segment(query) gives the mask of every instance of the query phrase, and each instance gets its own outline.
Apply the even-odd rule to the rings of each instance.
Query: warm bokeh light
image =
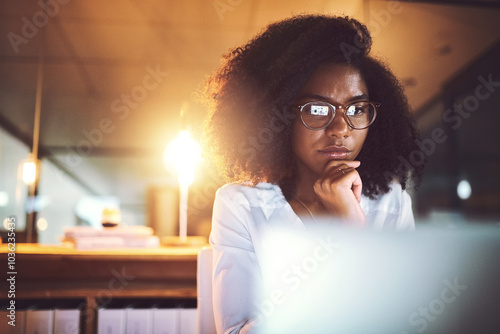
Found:
[[[22,177],[24,182],[29,185],[35,183],[37,174],[37,167],[35,162],[30,160],[24,162],[23,166],[23,170]]]
[[[6,207],[9,202],[9,196],[7,192],[5,191],[0,191],[0,207]]]
[[[196,166],[201,160],[201,147],[197,141],[193,139],[188,131],[181,131],[178,136],[169,143],[164,154],[164,162],[167,168],[170,169],[174,167],[177,174],[179,183],[182,185],[187,186],[191,185],[194,179],[194,175]]]
[[[7,230],[9,227],[9,225],[8,225],[10,221],[9,218],[5,218],[3,221],[3,226],[4,230]]]
[[[39,218],[37,221],[36,225],[38,230],[41,231],[45,231],[47,229],[48,225],[48,223],[46,219],[44,218]]]
[[[466,180],[464,179],[459,182],[457,186],[457,195],[458,195],[460,199],[465,200],[469,198],[471,194],[471,187],[470,183]]]

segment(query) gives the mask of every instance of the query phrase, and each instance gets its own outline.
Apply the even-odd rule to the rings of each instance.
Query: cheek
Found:
[[[318,135],[317,131],[313,131],[306,128],[302,123],[300,119],[294,123],[292,133],[292,147],[294,154],[299,156],[305,154],[311,151],[317,138],[315,137]]]

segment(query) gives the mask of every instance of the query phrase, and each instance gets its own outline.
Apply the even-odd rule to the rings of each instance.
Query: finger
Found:
[[[358,174],[357,178],[354,181],[352,185],[352,190],[359,204],[361,202],[362,186],[362,181]]]
[[[360,200],[361,202],[362,185],[362,181],[356,169],[351,167],[350,167],[343,169],[339,169],[338,173],[337,175],[342,178],[344,178],[350,182],[351,184],[351,188],[355,197],[359,204]]]
[[[359,179],[359,175],[356,169],[351,167],[344,168],[340,167],[339,169],[335,169],[330,171],[317,180],[317,182],[322,188],[331,190],[331,185],[335,183],[339,185],[342,185],[352,189],[352,185]]]
[[[330,175],[334,175],[338,173],[339,171],[344,170],[349,170],[355,168],[357,164],[359,167],[359,164],[353,163],[344,163],[334,162],[336,163],[331,163],[327,164],[324,169],[322,174],[324,175],[322,176]]]
[[[355,170],[355,168],[351,167],[349,167],[339,166],[336,172],[336,173],[340,175],[340,176],[345,175]]]
[[[344,166],[340,166],[333,169],[328,170],[323,173],[323,174],[318,180],[319,183],[324,185],[328,187],[328,189],[333,182],[337,182],[342,179],[348,180],[347,179],[349,178],[345,178],[349,173],[350,172],[356,170],[353,168]]]
[[[330,160],[325,167],[325,171],[333,169],[345,168],[344,169],[349,167],[356,168],[360,166],[360,161],[350,161],[334,160]]]

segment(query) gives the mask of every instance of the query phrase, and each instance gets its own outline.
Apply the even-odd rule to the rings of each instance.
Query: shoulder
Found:
[[[407,192],[403,190],[399,182],[392,182],[389,186],[389,190],[387,193],[378,195],[373,199],[363,196],[361,204],[363,208],[376,209],[384,209],[392,212],[396,212],[400,210],[402,203],[406,200],[406,196],[409,196]]]
[[[241,183],[233,183],[227,184],[218,189],[216,193],[216,200],[222,200],[226,202],[246,206],[275,206],[282,205],[286,201],[279,186],[272,184],[263,182],[254,186]]]
[[[392,229],[392,228],[400,230],[412,229],[414,222],[412,208],[411,198],[407,191],[402,189],[401,185],[397,182],[390,183],[390,189],[387,193],[378,195],[376,198],[372,199],[362,196],[361,206],[367,218],[367,222],[373,227],[386,229],[387,228]]]
[[[268,229],[270,225],[287,219],[290,214],[287,210],[286,201],[279,186],[266,183],[260,183],[254,186],[232,183],[223,186],[217,190],[213,208],[212,221],[212,227],[210,237],[210,243],[213,245],[232,245],[238,248],[244,248],[248,250],[253,250],[255,246],[253,243],[261,239],[263,234]]]

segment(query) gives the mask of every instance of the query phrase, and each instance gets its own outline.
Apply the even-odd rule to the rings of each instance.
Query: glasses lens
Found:
[[[346,115],[350,122],[352,127],[356,129],[362,129],[368,127],[373,121],[375,117],[376,110],[375,105],[369,102],[357,102],[346,107]]]
[[[334,109],[326,103],[318,102],[309,102],[302,107],[301,112],[301,116],[304,123],[308,127],[314,129],[320,129],[326,126],[331,119],[334,112]]]

